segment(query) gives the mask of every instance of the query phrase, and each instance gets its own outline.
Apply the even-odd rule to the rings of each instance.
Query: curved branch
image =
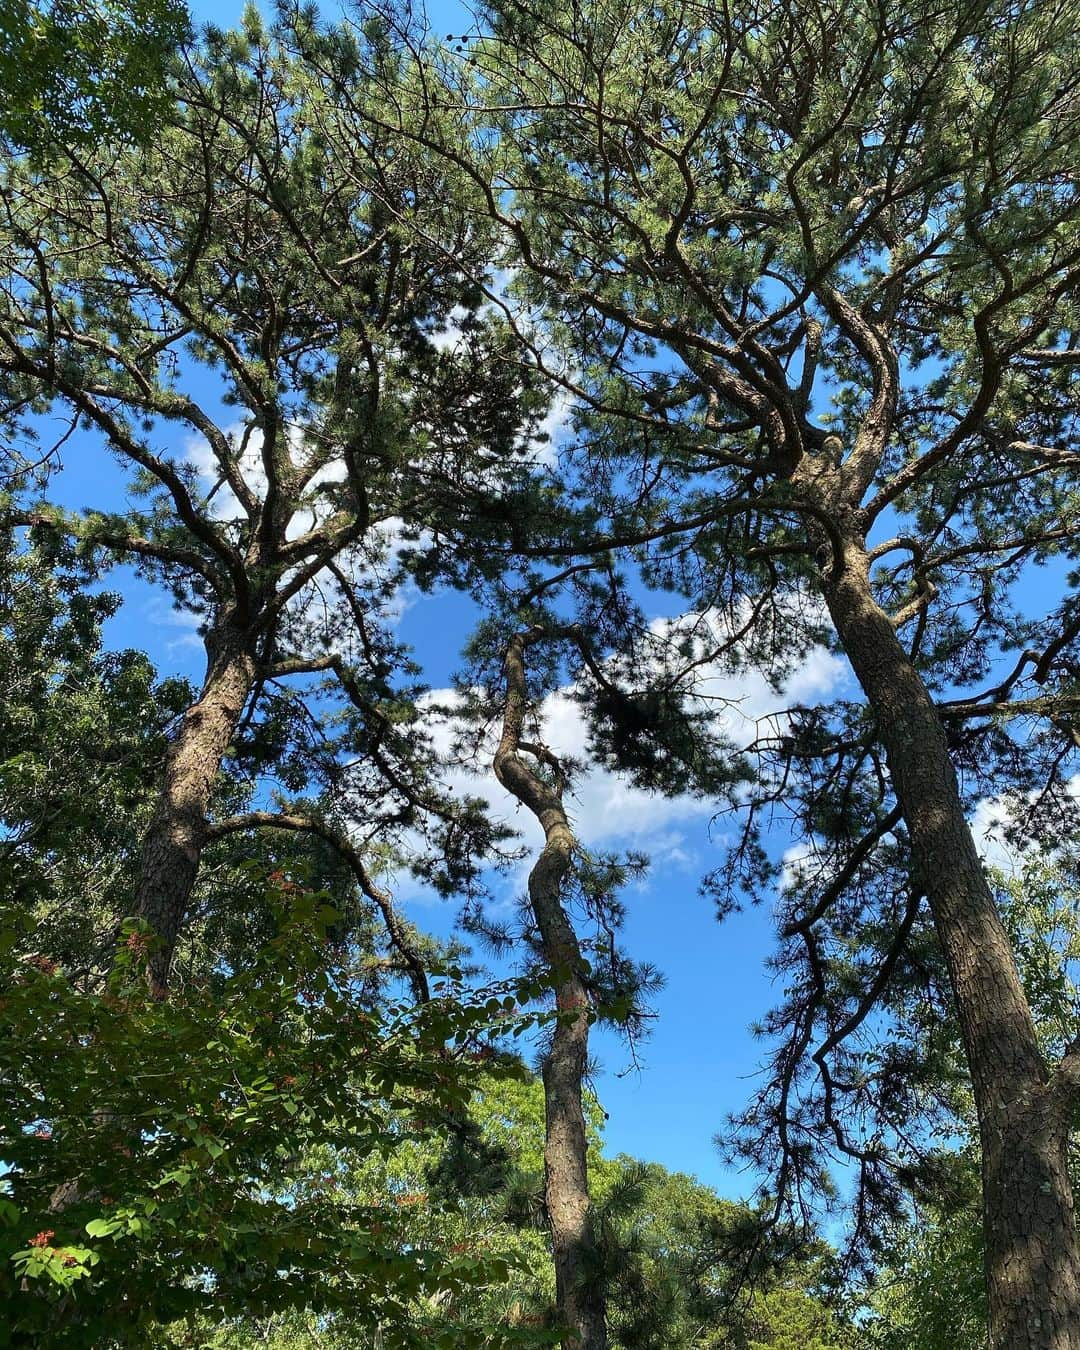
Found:
[[[580,943],[563,903],[562,891],[578,846],[563,804],[562,770],[548,748],[527,743],[521,738],[528,705],[526,650],[538,640],[561,635],[538,624],[511,637],[504,660],[505,696],[502,733],[492,763],[498,781],[534,814],[543,829],[546,841],[527,879],[529,900],[539,933],[543,956],[554,981],[556,1007],[560,1015],[543,1066],[545,1105],[545,1195],[551,1231],[560,1317],[578,1332],[581,1345],[604,1345],[604,1289],[588,1277],[596,1251],[589,1211],[588,1162],[582,1099],[592,1007]],[[555,784],[548,784],[525,760],[526,754],[554,769]]]
[[[380,910],[390,941],[405,962],[417,1001],[421,1003],[431,1000],[426,970],[406,927],[394,906],[392,896],[373,881],[360,854],[345,835],[318,818],[266,811],[254,811],[211,824],[207,831],[207,839],[213,840],[250,829],[276,829],[313,834],[333,848],[352,871],[361,891]]]

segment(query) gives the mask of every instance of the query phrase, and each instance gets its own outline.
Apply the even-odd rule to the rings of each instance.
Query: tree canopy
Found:
[[[1080,1081],[1072,904],[1080,626],[1075,592],[1079,70],[1073,8],[1059,0],[741,4],[489,1],[450,39],[405,5],[363,5],[338,21],[301,7],[195,36],[172,5],[16,6],[0,28],[13,97],[0,125],[0,440],[5,458],[0,569],[0,825],[6,1289],[18,1343],[248,1342],[607,1346],[992,1344],[993,1350],[1072,1350],[1080,1317],[1072,1142]],[[724,1141],[760,1184],[739,1206],[654,1163],[604,1157],[590,1079],[597,1032],[614,1028],[635,1057],[662,976],[621,932],[647,859],[590,845],[576,826],[575,793],[600,771],[657,800],[693,799],[723,827],[703,892],[723,916],[766,900],[775,926],[776,1006],[759,1020],[765,1063]],[[206,660],[196,684],[107,639],[129,575],[155,588],[188,622]],[[453,686],[437,695],[398,622],[412,598],[466,614]],[[393,899],[395,876],[457,902],[455,936],[436,942]],[[1019,860],[1011,878],[988,869],[972,825],[987,812],[1004,818]],[[61,462],[77,452],[123,484],[72,505]],[[792,669],[826,653],[847,678],[783,706]],[[549,724],[559,706],[581,717],[580,744],[560,748]],[[739,711],[753,679],[776,694],[756,723]],[[843,1217],[837,1254],[819,1241],[825,1215]],[[520,906],[505,905],[508,869],[522,864]]]

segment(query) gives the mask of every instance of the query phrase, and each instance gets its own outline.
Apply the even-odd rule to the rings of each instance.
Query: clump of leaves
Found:
[[[277,877],[267,895],[278,917],[276,933],[247,964],[156,1002],[147,993],[145,967],[154,936],[133,921],[123,926],[110,979],[98,990],[80,990],[46,955],[20,959],[18,921],[0,913],[0,1149],[6,1168],[0,1201],[0,1293],[15,1343],[62,1345],[171,1344],[169,1325],[304,1309],[321,1318],[343,1309],[380,1332],[383,1346],[521,1344],[519,1334],[451,1324],[441,1311],[465,1287],[508,1280],[508,1262],[497,1253],[449,1253],[422,1243],[392,1195],[352,1199],[328,1175],[320,1185],[299,1184],[303,1159],[328,1148],[361,1156],[386,1155],[400,1144],[400,1118],[407,1114],[412,1131],[435,1133],[467,1108],[469,1063],[451,1048],[491,1024],[493,999],[463,999],[458,983],[421,1008],[370,998],[370,987],[353,975],[353,955],[326,940],[338,916],[323,895]]]
[[[0,0],[0,74],[6,92],[4,113],[0,114],[0,134],[20,147],[44,153],[58,142],[88,144],[103,138],[143,139],[168,101],[167,78],[169,62],[179,44],[190,34],[190,19],[181,0]]]

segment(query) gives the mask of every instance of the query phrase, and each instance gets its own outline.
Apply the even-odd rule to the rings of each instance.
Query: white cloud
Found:
[[[624,776],[592,764],[575,782],[566,802],[578,840],[587,848],[632,843],[653,852],[677,823],[708,819],[716,804],[686,794],[674,797],[662,797],[633,786]],[[560,690],[545,699],[541,712],[544,740],[557,756],[565,759],[586,757],[587,729],[583,711],[567,690]]]
[[[985,864],[1010,875],[1018,873],[1023,865],[1023,850],[1009,844],[1006,838],[1006,832],[1009,825],[1015,818],[1015,806],[1003,798],[985,798],[979,801],[970,819],[970,826],[976,848]]]
[[[323,522],[331,511],[331,505],[326,496],[325,489],[343,482],[347,475],[347,467],[343,459],[334,459],[323,465],[315,472],[304,490],[303,500],[311,504],[294,513],[286,528],[286,538],[290,540],[296,539],[307,533]]]
[[[206,510],[213,520],[228,522],[245,520],[245,512],[233,489],[224,479],[219,461],[205,438],[196,435],[188,438],[184,446],[185,459],[197,472],[205,493],[209,495]],[[330,510],[325,489],[343,481],[347,472],[344,460],[334,458],[317,468],[304,490],[303,499],[307,504],[293,515],[286,528],[286,538],[297,539],[324,519]],[[245,423],[237,421],[224,428],[223,433],[237,457],[234,468],[257,501],[262,502],[266,495],[267,477],[262,458],[263,434],[258,428],[251,429],[245,444]],[[303,465],[309,459],[303,429],[294,423],[285,429],[290,457],[295,466]]]
[[[1011,842],[1008,837],[1010,827],[1017,821],[1019,814],[1017,798],[1004,795],[996,798],[983,798],[978,802],[969,822],[976,847],[985,864],[1011,876],[1018,875],[1032,856],[1040,851],[1040,845]],[[1066,794],[1076,802],[1080,802],[1080,773],[1069,779],[1065,786]],[[1038,793],[1032,792],[1026,800],[1034,801]]]
[[[209,498],[207,510],[212,519],[222,521],[244,520],[245,513],[238,498],[223,477],[219,462],[210,445],[202,436],[195,435],[188,438],[185,444],[185,458],[195,469]],[[261,458],[262,432],[254,429],[236,463],[239,475],[258,500],[263,500],[267,481]],[[223,429],[223,433],[234,451],[238,451],[243,441],[244,423],[236,422]]]
[[[169,657],[181,652],[197,651],[201,653],[205,650],[203,639],[198,630],[203,620],[201,616],[189,610],[179,610],[168,604],[163,597],[156,596],[144,606],[144,615],[148,624],[173,630],[176,635],[164,640],[164,648]]]
[[[539,425],[537,438],[532,441],[532,463],[539,468],[553,468],[557,462],[560,451],[571,436],[571,414],[575,400],[564,390],[557,390],[553,396],[547,413]]]
[[[402,519],[394,517],[376,523],[360,546],[337,560],[345,574],[359,579],[366,570],[370,575],[392,573],[406,544]],[[185,459],[196,471],[209,498],[206,509],[212,519],[223,522],[242,522],[245,518],[245,511],[229,484],[223,481],[220,466],[208,442],[202,436],[191,436],[184,446]],[[343,482],[348,473],[344,459],[334,458],[316,468],[302,495],[303,506],[292,515],[284,531],[288,541],[299,538],[324,522],[334,508],[328,490]],[[253,429],[235,467],[258,502],[265,498],[267,479],[262,459],[262,432]],[[380,605],[379,615],[383,621],[395,626],[417,597],[416,587],[407,581]],[[294,598],[290,606],[295,613],[322,595],[335,593],[338,585],[329,572],[319,571],[301,594]],[[286,429],[290,456],[295,465],[303,465],[308,456],[303,429],[294,423]],[[246,425],[238,421],[222,430],[234,450],[240,450]]]
[[[455,306],[448,314],[444,325],[439,331],[428,332],[428,339],[436,350],[440,352],[455,350],[462,335],[461,325],[463,320],[469,317],[470,311],[462,306]]]
[[[788,892],[819,873],[824,858],[817,838],[811,837],[798,840],[787,848],[781,856],[782,868],[779,885],[781,892]]]

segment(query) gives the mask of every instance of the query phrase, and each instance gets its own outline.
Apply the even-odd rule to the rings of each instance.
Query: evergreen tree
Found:
[[[1044,767],[1043,805],[1070,811],[1062,767],[1075,747],[1064,718],[1074,703],[1072,601],[1052,602],[1043,620],[1017,615],[1009,598],[1025,566],[1073,548],[1077,242],[1075,33],[1070,9],[1049,0],[1014,5],[982,0],[945,13],[931,5],[656,6],[635,13],[601,0],[591,5],[489,3],[456,50],[432,48],[423,98],[401,105],[395,122],[458,168],[501,231],[514,284],[504,306],[536,364],[574,400],[584,480],[601,506],[592,534],[552,542],[553,563],[635,549],[651,582],[687,595],[692,611],[754,616],[761,650],[826,615],[866,699],[836,774],[827,743],[793,761],[836,794],[800,792],[829,823],[831,873],[788,927],[807,947],[800,977],[814,1006],[822,964],[813,931],[842,901],[867,856],[899,839],[908,883],[878,911],[885,961],[871,960],[849,1014],[814,1043],[817,1015],[796,1019],[780,1081],[808,1062],[821,1077],[822,1125],[805,1120],[785,1091],[775,1118],[781,1188],[820,1175],[806,1160],[805,1136],[836,1139],[835,1104],[847,1081],[829,1074],[828,1057],[877,1003],[925,896],[958,1012],[980,1120],[990,1316],[994,1347],[1071,1346],[1080,1320],[1080,1266],[1064,1142],[1076,1095],[1077,1055],[1047,1060],[966,817],[970,802],[956,772],[975,759],[1023,788]],[[752,839],[740,850],[752,887],[770,876]],[[838,1139],[875,1180],[879,1143],[866,1147]],[[1035,738],[1005,734],[1020,715],[1042,717]]]
[[[488,231],[456,213],[439,169],[380,132],[356,148],[366,166],[339,164],[325,149],[337,113],[285,46],[249,11],[243,32],[210,35],[177,75],[175,113],[146,148],[109,144],[37,167],[14,158],[3,169],[5,283],[0,298],[0,372],[16,409],[67,408],[82,455],[115,454],[142,503],[127,513],[93,506],[76,515],[35,500],[15,502],[6,519],[74,540],[86,555],[131,559],[198,623],[208,659],[204,682],[175,729],[137,870],[134,910],[156,933],[150,978],[163,993],[206,847],[230,834],[270,828],[313,833],[337,850],[386,921],[422,995],[423,964],[364,857],[374,837],[385,850],[399,837],[432,840],[416,860],[440,885],[467,884],[493,836],[471,802],[452,802],[432,784],[432,752],[415,722],[416,674],[387,629],[386,613],[404,573],[402,547],[422,578],[432,556],[463,584],[486,566],[483,557],[456,547],[491,498],[507,510],[536,404],[497,324],[478,314],[479,292],[462,268],[485,266]],[[392,83],[396,60],[375,24],[357,44],[334,52],[339,106],[381,97],[366,62]],[[230,812],[217,787],[224,760],[253,786],[276,779],[277,807]],[[455,265],[420,245],[398,217],[420,209],[461,256]],[[347,710],[332,721],[316,712],[325,680]],[[463,338],[450,348],[434,340],[459,307]],[[366,839],[349,838],[348,820],[365,820]],[[299,793],[319,800],[315,811],[293,809]]]

